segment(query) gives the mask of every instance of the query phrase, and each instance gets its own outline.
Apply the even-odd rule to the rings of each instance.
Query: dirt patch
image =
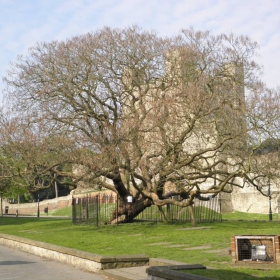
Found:
[[[23,232],[36,233],[43,233],[41,231],[31,230],[21,230],[18,232]]]
[[[185,247],[188,245],[186,244],[173,244],[175,245],[165,246],[167,248],[176,248]]]
[[[163,245],[168,245],[172,243],[169,242],[159,242],[155,243],[151,243],[146,245],[152,246]]]
[[[211,246],[205,245],[205,246],[191,247],[189,247],[181,250],[202,250],[211,249]]]
[[[202,230],[211,229],[211,227],[193,227],[191,228],[181,228],[176,230]]]
[[[228,256],[230,255],[230,249],[228,248],[224,249],[210,250],[204,251],[207,253],[216,253],[217,255]]]

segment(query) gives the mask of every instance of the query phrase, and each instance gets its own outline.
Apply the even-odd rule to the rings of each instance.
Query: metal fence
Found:
[[[86,223],[98,226],[110,223],[112,218],[117,219],[117,217],[113,217],[114,210],[118,207],[119,201],[115,195],[101,194],[92,194],[84,196],[73,196],[72,205],[72,220],[74,224],[81,224]],[[218,196],[209,201],[195,200],[193,209],[196,222],[218,222],[222,221],[220,196]],[[173,205],[165,205],[162,209],[170,223],[186,223],[191,221],[190,213],[188,208],[183,208]],[[152,205],[136,216],[131,222],[162,222],[163,220],[162,215],[156,205]]]

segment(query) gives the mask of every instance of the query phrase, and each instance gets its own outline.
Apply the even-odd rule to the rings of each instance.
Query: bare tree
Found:
[[[90,179],[93,184],[98,184],[117,193],[124,203],[130,194],[134,202],[125,208],[121,203],[115,213],[118,217],[118,221],[127,222],[146,208],[154,204],[160,208],[165,205],[172,204],[183,207],[192,206],[194,198],[207,200],[221,192],[230,192],[233,187],[243,187],[246,182],[257,188],[254,179],[256,175],[249,162],[250,156],[247,147],[249,128],[253,133],[254,127],[247,125],[247,107],[245,99],[245,90],[255,92],[260,89],[257,75],[260,67],[253,61],[257,44],[245,36],[224,35],[214,36],[207,32],[196,32],[192,30],[183,30],[181,35],[163,39],[153,32],[143,31],[136,26],[122,30],[107,28],[61,42],[41,43],[31,48],[27,57],[20,57],[8,73],[5,79],[7,86],[6,96],[15,116],[25,116],[25,124],[36,137],[36,143],[42,143],[48,139],[55,139],[59,135],[70,142],[62,148],[67,151],[66,156],[59,152],[60,157],[52,157],[50,170],[60,173],[55,169],[62,160],[82,166],[83,176],[74,180]],[[255,106],[251,98],[251,114]],[[59,150],[57,142],[51,144]],[[174,195],[179,196],[178,200],[171,199]],[[259,108],[264,103],[260,99]]]
[[[256,185],[258,190],[264,194],[267,194],[267,189],[270,184],[279,185],[279,148],[280,110],[280,93],[279,88],[275,89],[267,89],[263,83],[258,83],[248,94],[247,108],[246,113],[247,117],[249,156],[247,161],[248,169],[259,175],[253,177],[254,185]]]

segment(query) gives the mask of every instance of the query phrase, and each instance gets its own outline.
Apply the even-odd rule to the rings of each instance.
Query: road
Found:
[[[0,279],[3,280],[59,280],[101,280],[110,279],[98,274],[86,272],[72,266],[54,261],[46,259],[24,252],[15,249],[0,245]]]

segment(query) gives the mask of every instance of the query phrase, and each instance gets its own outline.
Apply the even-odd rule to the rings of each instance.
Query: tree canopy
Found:
[[[124,29],[104,28],[95,32],[60,41],[41,43],[31,47],[27,56],[20,56],[6,76],[6,106],[10,106],[10,120],[3,120],[8,128],[15,122],[19,126],[7,135],[4,128],[1,134],[7,147],[13,146],[14,156],[18,155],[24,163],[24,170],[19,166],[18,171],[23,177],[37,172],[41,177],[55,173],[74,186],[81,180],[112,190],[125,202],[128,195],[133,196],[133,204],[128,208],[119,207],[118,212],[124,222],[153,204],[160,207],[171,203],[183,207],[192,205],[194,198],[206,200],[222,192],[230,192],[233,187],[243,187],[247,184],[262,191],[261,178],[266,176],[255,157],[255,151],[268,134],[270,138],[277,137],[279,125],[279,91],[266,89],[259,76],[260,68],[254,60],[258,45],[248,37],[222,34],[215,36],[208,32],[197,32],[192,29],[184,30],[177,36],[162,39],[156,33],[134,26]],[[177,200],[171,199],[174,195],[179,196]]]

